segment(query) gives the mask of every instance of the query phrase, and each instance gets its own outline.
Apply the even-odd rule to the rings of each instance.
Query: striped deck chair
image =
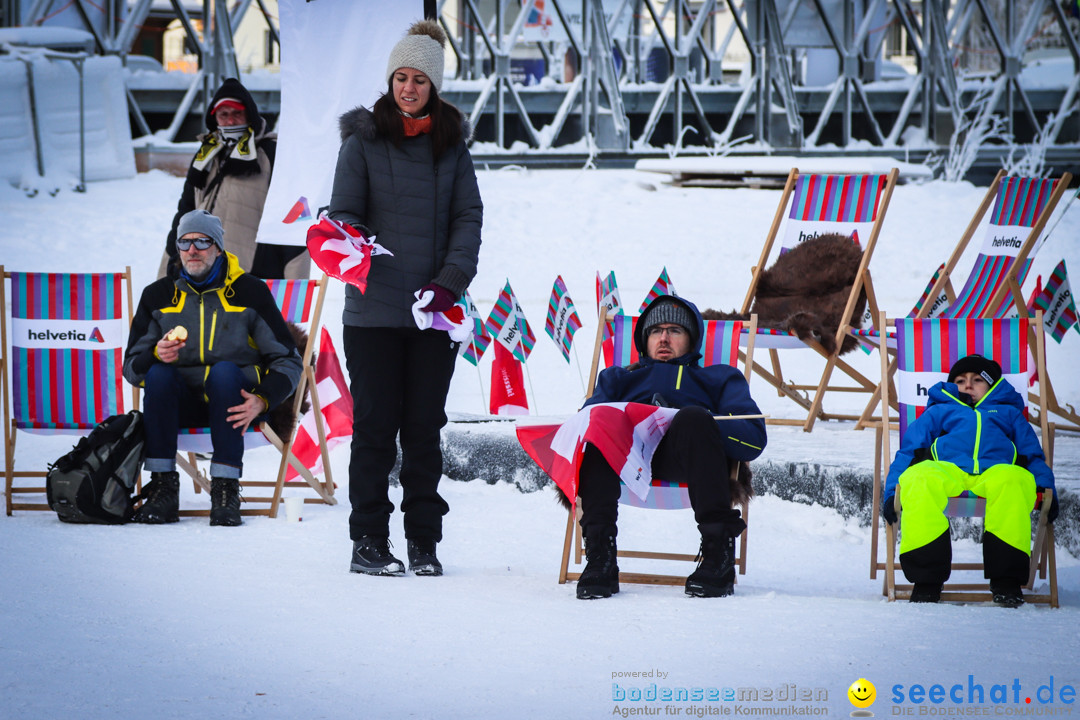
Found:
[[[1013,315],[1030,316],[1021,289],[1041,243],[1043,230],[1073,177],[1066,172],[1057,180],[1005,176],[1004,170],[999,170],[971,221],[947,261],[939,267],[908,317],[918,318],[936,317],[949,318],[1005,318]],[[973,266],[960,293],[955,294],[951,281],[952,273],[987,214],[990,210],[984,238]],[[1059,406],[1047,376],[1040,376],[1048,398],[1047,408],[1080,428],[1080,416]],[[861,428],[874,412],[879,396],[875,393],[857,424]],[[890,365],[890,376],[895,370],[895,362]]]
[[[7,272],[0,266],[4,287],[0,295],[0,362],[4,429],[6,514],[10,516],[14,510],[49,510],[44,487],[45,470],[15,470],[15,445],[17,431],[36,434],[86,434],[105,418],[138,407],[138,390],[132,387],[126,402],[122,371],[122,361],[133,310],[130,266],[122,273],[41,273]],[[17,484],[17,479],[40,478],[34,484]],[[14,496],[34,496],[32,500],[15,502]]]
[[[756,316],[748,322],[736,321],[707,321],[700,365],[705,366],[722,363],[737,367],[740,359],[740,338],[746,331],[752,334],[756,327]],[[614,366],[627,366],[639,359],[633,340],[633,331],[638,318],[630,315],[611,315],[606,313],[599,324],[590,377],[588,396],[593,392],[601,356],[605,319],[612,329]],[[644,501],[623,484],[619,503],[633,507],[664,510],[690,509],[691,505],[686,485],[654,478]],[[580,522],[579,503],[575,503],[568,516],[559,576],[559,583],[579,580],[583,559],[583,542]],[[671,585],[682,585],[687,576],[620,571],[620,582]],[[643,559],[696,562],[696,555],[692,554],[620,549],[616,552],[618,557]],[[745,529],[739,539],[736,555],[738,574],[746,574],[747,533]],[[748,502],[740,504],[743,520],[748,523]],[[731,467],[732,479],[737,475],[738,465]],[[571,554],[574,558],[574,570],[570,563]],[[752,362],[752,347],[747,351]],[[744,370],[749,381],[749,369]]]
[[[1029,338],[1043,339],[1041,311],[1035,319],[898,319],[895,323],[899,367],[896,381],[900,438],[926,407],[926,390],[935,383],[947,378],[948,369],[960,358],[973,353],[993,358],[1003,367],[1003,381],[1010,382],[1023,396],[1029,375]],[[883,403],[880,418],[876,425],[874,489],[872,501],[871,580],[880,569],[884,571],[883,594],[890,600],[910,598],[911,585],[895,582],[899,567],[895,557],[897,528],[886,523],[885,560],[879,558],[878,535],[879,517],[884,481],[892,457],[890,445],[890,403]],[[1046,520],[1052,499],[1048,493],[1036,501],[1037,520],[1027,590],[1033,589],[1036,575],[1049,580],[1047,593],[1025,594],[1026,601],[1046,603],[1057,608],[1058,600],[1053,528]],[[991,599],[988,583],[984,580],[978,583],[948,582],[941,599],[957,601],[987,601]],[[944,513],[949,517],[982,517],[985,512],[985,500],[967,492],[949,501]],[[1042,412],[1042,441],[1048,464],[1052,464],[1052,437]],[[886,369],[889,361],[888,349],[878,350],[884,375],[882,385],[888,392]],[[953,570],[983,570],[982,563],[954,563]],[[887,328],[888,324],[882,313],[879,326]],[[897,494],[897,511],[901,513]]]
[[[265,515],[276,518],[284,488],[309,488],[318,495],[305,501],[336,505],[326,442],[326,435],[312,359],[318,340],[322,307],[327,286],[327,277],[324,273],[321,279],[273,279],[266,282],[286,321],[308,327],[308,341],[306,347],[299,348],[303,359],[303,371],[294,395],[293,414],[299,422],[301,405],[306,392],[310,399],[321,451],[324,478],[321,482],[290,451],[296,432],[295,426],[287,437],[279,437],[266,422],[250,428],[245,436],[245,450],[272,444],[280,453],[281,457],[275,478],[266,480],[240,479],[244,490],[242,497],[244,504],[265,503],[265,507],[241,507],[242,515]],[[198,455],[213,451],[208,428],[183,428],[178,443],[177,465],[192,478],[197,491],[209,491],[211,482],[207,472],[198,466]],[[181,516],[207,516],[210,510],[180,510]],[[287,469],[291,465],[299,474],[301,479],[286,482]],[[255,488],[265,489],[269,494],[259,496],[250,491]]]
[[[752,308],[761,275],[773,251],[783,222],[784,230],[778,253],[782,253],[804,240],[828,233],[851,235],[863,245],[863,255],[855,282],[851,290],[843,317],[850,318],[864,291],[872,318],[878,311],[869,266],[898,176],[896,168],[884,175],[803,175],[794,167],[790,172],[758,262],[752,270],[752,278],[740,312],[747,315]],[[837,352],[829,353],[817,342],[804,342],[791,334],[767,328],[757,329],[758,346],[769,349],[771,371],[755,363],[752,370],[776,389],[779,395],[791,399],[806,411],[805,419],[769,419],[769,424],[800,425],[809,433],[817,419],[858,419],[858,415],[846,415],[826,412],[823,405],[827,391],[873,394],[878,385],[839,357],[839,348],[851,329],[846,323],[838,328],[836,339]],[[815,349],[825,360],[825,368],[815,384],[799,384],[786,379],[780,363],[779,349]],[[830,385],[833,372],[838,369],[855,384]]]

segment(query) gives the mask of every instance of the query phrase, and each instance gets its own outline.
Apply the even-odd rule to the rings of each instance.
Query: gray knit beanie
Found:
[[[659,324],[672,324],[681,325],[692,337],[696,324],[691,314],[685,306],[673,299],[665,299],[653,304],[639,322],[641,323],[643,336],[647,336],[649,329]]]
[[[207,211],[202,209],[195,209],[182,216],[179,222],[177,230],[177,240],[189,233],[199,233],[212,239],[222,252],[224,248],[224,231],[220,219]]]
[[[404,38],[396,44],[389,56],[386,72],[387,83],[399,68],[413,68],[425,74],[431,81],[437,92],[441,92],[444,70],[444,50],[446,42],[446,36],[435,20],[423,20],[412,25]]]

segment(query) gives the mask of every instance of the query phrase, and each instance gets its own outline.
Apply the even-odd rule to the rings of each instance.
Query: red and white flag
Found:
[[[367,281],[372,256],[392,253],[350,225],[333,220],[324,214],[320,217],[319,222],[311,226],[307,232],[307,246],[312,259],[318,267],[330,276],[356,286],[362,294],[366,291]]]
[[[584,445],[588,443],[596,447],[630,490],[642,500],[648,495],[652,479],[651,464],[654,453],[678,410],[636,403],[604,403],[585,407],[563,425],[536,425],[518,424],[516,430],[519,441],[525,450],[552,479],[568,498],[577,498],[578,476]]]
[[[328,450],[352,436],[353,401],[329,333],[325,327],[321,329],[319,350],[316,363],[315,374],[317,392],[320,401]],[[302,419],[291,448],[295,457],[314,474],[323,473],[323,467],[314,412],[308,412]],[[300,474],[289,464],[285,480],[293,480]]]
[[[495,353],[492,364],[491,375],[490,411],[494,415],[528,415],[529,409],[523,378],[522,365],[515,356],[500,343],[494,343]]]

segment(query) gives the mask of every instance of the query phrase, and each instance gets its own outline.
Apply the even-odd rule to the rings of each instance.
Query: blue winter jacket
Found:
[[[886,480],[884,502],[891,503],[900,475],[913,463],[916,451],[923,449],[928,450],[932,459],[951,462],[968,474],[980,474],[991,466],[999,464],[1023,464],[1034,475],[1037,487],[1054,488],[1054,475],[1046,462],[1041,443],[1023,414],[1024,404],[1022,397],[1006,380],[1000,379],[973,407],[964,402],[955,383],[939,382],[930,388],[927,408],[921,416],[907,428]]]
[[[628,367],[612,367],[600,372],[594,394],[585,402],[585,406],[607,402],[634,402],[652,404],[655,395],[659,394],[669,407],[702,406],[715,415],[741,415],[760,414],[760,410],[750,395],[748,383],[742,373],[727,365],[719,364],[703,368],[699,364],[704,325],[700,312],[693,303],[673,296],[659,296],[653,302],[673,299],[685,305],[696,319],[697,327],[692,337],[690,353],[670,361],[656,361],[646,356],[646,342],[640,322],[635,330],[634,343],[642,360]],[[759,457],[766,445],[766,427],[763,419],[717,420],[724,434],[725,452],[730,459],[749,461]]]

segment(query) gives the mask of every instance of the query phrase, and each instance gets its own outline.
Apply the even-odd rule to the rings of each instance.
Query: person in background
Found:
[[[426,312],[447,311],[464,292],[476,273],[481,236],[483,206],[467,142],[470,133],[461,111],[441,99],[446,38],[436,21],[416,22],[391,51],[386,70],[387,90],[369,110],[359,106],[341,117],[341,140],[328,216],[353,226],[394,254],[373,256],[365,294],[348,284],[343,317],[344,347],[354,403],[353,435],[349,474],[350,502],[351,572],[378,575],[403,575],[404,564],[390,552],[389,521],[395,505],[388,498],[389,476],[401,445],[402,510],[410,571],[417,575],[438,576],[444,569],[435,552],[448,506],[437,490],[442,475],[441,428],[446,424],[445,403],[457,356],[457,346],[444,330],[419,330],[412,313],[418,290]]]

